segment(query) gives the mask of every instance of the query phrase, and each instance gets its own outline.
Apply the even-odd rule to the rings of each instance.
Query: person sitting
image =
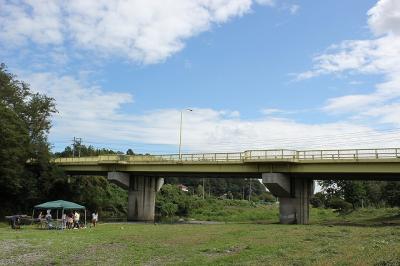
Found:
[[[45,217],[47,225],[48,230],[49,229],[53,229],[52,219],[51,212],[50,210],[47,210],[47,213]]]
[[[11,217],[10,221],[10,225],[12,229],[20,229],[20,217],[16,215],[15,215]]]

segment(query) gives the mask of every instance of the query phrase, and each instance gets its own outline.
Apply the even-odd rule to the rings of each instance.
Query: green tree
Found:
[[[4,64],[0,64],[0,122],[1,126],[0,137],[1,150],[0,155],[0,207],[1,211],[8,212],[12,209],[14,211],[24,211],[34,203],[38,199],[46,197],[46,188],[48,188],[53,179],[52,175],[57,172],[49,162],[50,157],[49,144],[47,141],[47,135],[51,126],[51,115],[56,111],[53,99],[44,95],[31,92],[28,84],[17,80],[15,76],[8,72]],[[28,159],[33,164],[27,165]],[[42,193],[43,186],[45,192]]]
[[[135,154],[132,149],[129,149],[126,151],[126,155],[135,155]]]
[[[29,156],[26,147],[29,142],[29,137],[28,132],[23,123],[12,110],[6,107],[4,103],[0,102],[0,159],[0,198],[1,202],[6,203],[8,198],[9,199],[16,196],[21,190],[23,186],[23,179],[21,178],[24,174],[25,170],[25,163]]]
[[[400,207],[400,182],[396,182],[392,181],[394,182],[387,182],[383,188],[383,196],[387,203],[392,207]]]

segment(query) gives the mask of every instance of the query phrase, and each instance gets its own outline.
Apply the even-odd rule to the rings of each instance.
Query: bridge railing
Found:
[[[244,154],[244,158],[246,161],[257,160],[277,160],[281,161],[283,160],[288,161],[292,161],[297,159],[297,152],[294,150],[278,149],[276,150],[253,150],[245,151]]]
[[[309,150],[301,151],[280,149],[272,150],[249,150],[244,152],[232,153],[209,153],[187,154],[178,154],[156,155],[103,155],[95,157],[58,158],[53,160],[57,163],[112,163],[116,162],[121,163],[134,163],[147,162],[151,163],[160,162],[213,162],[240,162],[279,161],[290,162],[313,161],[321,160],[325,161],[340,160],[388,159],[400,159],[400,148],[388,148],[386,149],[354,149],[332,150]]]
[[[316,150],[298,151],[297,159],[301,161],[302,160],[350,160],[373,159],[393,159],[400,158],[400,149],[394,148],[387,149],[354,149],[332,150]]]

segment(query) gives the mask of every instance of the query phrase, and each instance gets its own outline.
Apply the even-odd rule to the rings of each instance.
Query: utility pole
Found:
[[[251,197],[252,189],[251,184],[252,186],[252,180],[253,179],[249,178],[249,192],[248,201],[251,201]]]
[[[73,152],[72,156],[75,157],[75,153],[76,152],[75,150],[77,146],[78,148],[78,157],[80,157],[81,153],[81,148],[82,138],[78,138],[74,136],[73,141]]]
[[[245,190],[247,178],[245,178],[243,183],[242,184],[242,200],[245,200]]]
[[[74,159],[75,155],[75,137],[73,139],[72,152],[72,156]]]
[[[202,193],[203,191],[202,196],[203,194],[203,200],[205,197],[205,179],[204,176],[202,182],[203,180],[203,186],[202,191],[203,189]]]
[[[208,192],[210,198],[211,196],[211,187],[210,180],[208,177]]]

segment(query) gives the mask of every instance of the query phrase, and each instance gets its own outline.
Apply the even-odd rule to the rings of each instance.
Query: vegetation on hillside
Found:
[[[315,194],[310,203],[315,207],[322,207],[336,209],[340,212],[346,213],[361,207],[396,207],[400,206],[400,182],[388,181],[364,181],[342,180],[326,180],[318,182],[322,186],[322,191]]]
[[[198,195],[180,190],[176,185],[166,184],[161,189],[156,198],[156,212],[159,220],[164,221],[176,221],[178,218],[202,220],[207,221],[255,221],[268,220],[272,214],[275,220],[278,219],[277,212],[270,212],[272,202],[258,201],[238,200],[222,198],[218,198],[207,195],[203,200],[201,193]]]

